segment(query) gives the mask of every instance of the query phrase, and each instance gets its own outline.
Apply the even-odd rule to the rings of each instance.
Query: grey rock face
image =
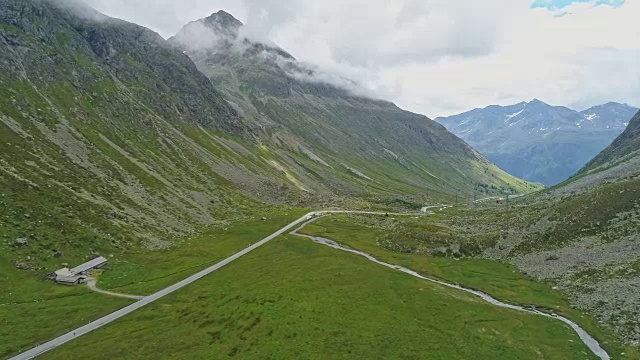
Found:
[[[583,172],[591,172],[598,169],[597,167],[605,165],[608,163],[613,163],[622,161],[638,155],[637,153],[640,151],[640,112],[638,112],[629,122],[627,127],[623,133],[608,147],[584,167]]]
[[[97,30],[90,30],[86,36],[87,41],[96,55],[101,58],[107,59],[115,54],[115,50],[112,45],[101,31]]]
[[[28,239],[26,238],[19,238],[15,240],[14,241],[13,243],[14,247],[20,248],[27,247],[28,245]]]
[[[15,268],[19,270],[31,270],[32,268],[33,267],[29,264],[25,262],[18,261],[16,262],[15,263]]]

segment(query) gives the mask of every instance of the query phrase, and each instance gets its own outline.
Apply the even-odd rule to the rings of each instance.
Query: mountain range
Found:
[[[560,106],[552,106],[538,100],[507,106],[491,106],[481,109],[476,109],[457,115],[435,119],[467,142],[504,170],[516,176],[530,181],[541,182],[548,186],[555,185],[569,178],[620,135],[638,109],[630,106],[611,102],[579,112]]]
[[[460,194],[532,191],[539,187],[508,175],[440,125],[421,115],[409,113],[386,101],[370,99],[325,82],[310,81],[315,72],[275,45],[252,41],[240,35],[242,24],[224,11],[188,25],[169,42],[147,28],[103,15],[77,1],[0,0],[0,142],[1,232],[6,239],[1,257],[23,269],[49,269],[63,259],[76,261],[94,253],[120,253],[132,248],[163,248],[200,228],[252,213],[261,207],[280,206],[328,207],[358,204],[365,206],[414,206]],[[29,236],[34,239],[29,255],[12,247],[12,240]]]

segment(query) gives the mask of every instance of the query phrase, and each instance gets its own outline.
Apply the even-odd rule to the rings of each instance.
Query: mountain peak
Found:
[[[244,24],[226,11],[221,10],[205,18],[190,22],[181,28],[179,32],[168,40],[172,43],[177,44],[186,50],[192,51],[197,50],[212,49],[235,41],[239,38],[240,29]]]
[[[534,99],[528,102],[507,106],[491,106],[483,109],[438,119],[448,129],[466,141],[500,167],[510,173],[526,180],[545,183],[550,186],[562,182],[575,173],[596,154],[601,151],[622,132],[638,109],[628,108],[615,104],[606,104],[584,112],[577,112],[566,107],[549,105],[538,99]],[[640,131],[640,123],[635,124],[631,123],[630,128],[637,126]]]
[[[536,98],[535,98],[528,103],[530,105],[547,105],[547,104],[540,100]]]
[[[229,13],[223,10],[219,10],[218,12],[214,13],[208,17],[204,19],[205,23],[218,25],[219,27],[229,29],[234,29],[236,30],[243,26],[244,24]]]
[[[217,12],[212,14],[212,16],[214,15],[221,16],[230,17],[235,19],[235,17],[229,13],[222,9]]]

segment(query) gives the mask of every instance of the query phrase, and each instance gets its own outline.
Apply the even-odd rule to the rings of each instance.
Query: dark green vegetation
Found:
[[[306,226],[301,232],[310,235],[328,238],[351,247],[371,254],[383,261],[404,266],[434,277],[454,283],[464,284],[468,287],[480,289],[498,298],[520,304],[533,304],[557,310],[567,306],[560,293],[551,291],[550,287],[544,284],[535,282],[525,277],[514,267],[494,261],[473,258],[462,252],[455,252],[454,247],[462,249],[470,243],[474,248],[478,244],[476,238],[469,237],[464,232],[445,227],[438,217],[421,217],[417,219],[408,219],[388,217],[351,215],[332,215]]]
[[[501,300],[520,305],[531,305],[566,316],[579,324],[602,344],[611,355],[625,353],[625,358],[640,359],[640,353],[634,348],[626,346],[610,331],[593,320],[591,316],[573,308],[561,292],[553,289],[550,281],[539,281],[522,273],[517,267],[505,262],[481,258],[477,253],[464,253],[458,249],[482,247],[482,252],[495,246],[495,241],[477,243],[479,239],[501,237],[505,230],[498,227],[484,229],[484,233],[479,229],[479,219],[485,224],[489,218],[478,219],[478,213],[468,214],[452,208],[443,214],[417,219],[351,216],[339,215],[324,218],[306,227],[302,232],[311,235],[325,237],[370,254],[383,261],[413,269],[424,275],[480,290]],[[489,209],[481,209],[485,214],[489,211],[495,216],[503,215]],[[464,219],[467,227],[459,227],[459,219]]]
[[[167,358],[209,359],[213,358],[272,359],[407,359],[424,358],[439,359],[540,359],[589,359],[594,358],[570,330],[556,321],[496,308],[464,293],[432,284],[372,263],[362,258],[347,254],[295,237],[283,237],[270,243],[205,279],[201,282],[108,326],[46,355],[43,359],[65,359],[71,356],[88,358],[145,358],[161,356]]]
[[[250,220],[240,220],[227,226],[215,227],[187,240],[182,244],[174,249],[161,250],[152,252],[140,250],[134,250],[123,259],[114,261],[110,264],[111,270],[104,273],[100,280],[100,286],[119,292],[147,295],[177,282],[243,249],[280,229],[285,225],[304,215],[308,211],[298,210],[291,210],[281,213],[272,210],[266,220],[256,217]]]

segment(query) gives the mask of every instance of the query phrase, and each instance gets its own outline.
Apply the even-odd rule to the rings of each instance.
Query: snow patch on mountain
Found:
[[[466,141],[490,160],[517,177],[550,185],[554,185],[574,174],[598,153],[611,143],[627,126],[630,119],[637,113],[637,109],[624,104],[608,103],[579,112],[566,107],[549,105],[539,100],[507,106],[492,106],[445,118],[436,119],[452,132]]]
[[[523,109],[518,112],[512,114],[506,115],[506,120],[504,121],[508,121],[521,114],[524,112],[524,109]]]

